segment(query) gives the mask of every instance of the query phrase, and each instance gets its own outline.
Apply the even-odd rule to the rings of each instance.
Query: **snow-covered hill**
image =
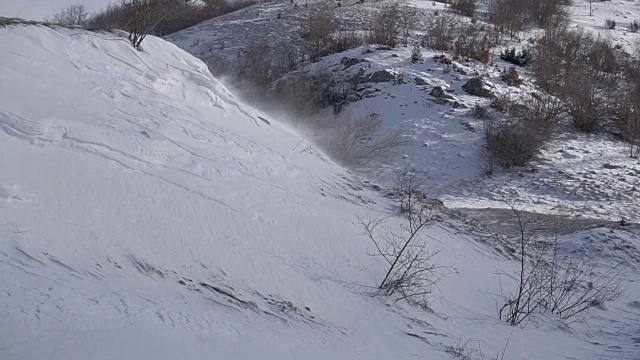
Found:
[[[627,231],[602,228],[562,237],[563,251],[587,251],[605,265],[623,260],[627,291],[622,298],[594,312],[589,326],[579,323],[570,329],[552,319],[542,319],[537,327],[513,328],[496,318],[496,301],[501,290],[510,291],[510,281],[498,281],[495,272],[511,272],[519,265],[494,251],[493,236],[452,218],[424,233],[430,251],[440,251],[433,261],[458,271],[441,282],[428,310],[372,295],[385,270],[382,259],[369,256],[373,247],[356,222],[356,214],[387,217],[389,227],[400,223],[386,198],[311,147],[296,147],[302,138],[275,120],[241,102],[207,71],[205,64],[173,45],[155,37],[146,38],[142,52],[134,51],[123,34],[54,27],[15,25],[0,30],[0,226],[0,359],[451,359],[464,343],[473,358],[494,358],[505,351],[504,359],[605,358],[637,359],[640,333],[637,236]]]
[[[301,64],[302,70],[312,73],[322,71],[345,83],[362,72],[367,75],[380,71],[388,71],[390,75],[387,80],[359,84],[361,99],[345,106],[344,113],[357,117],[373,112],[380,114],[387,128],[398,131],[410,140],[398,153],[384,173],[393,173],[407,165],[422,170],[427,180],[425,191],[454,208],[504,208],[504,199],[516,199],[520,205],[531,211],[594,219],[640,222],[640,162],[628,157],[627,145],[610,135],[580,133],[572,131],[555,137],[545,145],[539,160],[531,168],[497,173],[490,177],[485,176],[485,163],[481,155],[484,144],[483,121],[473,116],[474,105],[489,106],[490,99],[468,95],[462,88],[466,81],[477,74],[484,75],[495,94],[510,94],[514,97],[537,91],[531,80],[519,88],[507,86],[500,78],[500,71],[512,65],[499,59],[500,48],[514,46],[521,49],[527,38],[539,36],[543,30],[530,29],[520,35],[522,41],[505,39],[503,45],[493,50],[492,66],[487,67],[474,61],[454,61],[452,65],[444,64],[433,57],[445,54],[428,48],[422,48],[423,60],[413,64],[411,60],[412,46],[400,46],[387,50],[368,45],[324,57],[314,64]],[[301,45],[300,31],[313,8],[328,8],[345,30],[367,30],[375,20],[375,10],[392,2],[345,2],[340,8],[330,3],[310,1],[308,6],[293,7],[286,1],[251,7],[203,23],[165,38],[201,59],[224,58],[233,63],[251,38],[261,37],[278,47]],[[579,26],[631,51],[640,39],[640,34],[627,31],[628,23],[640,17],[636,2],[622,1],[593,2],[593,16],[588,16],[588,1],[576,0],[568,8],[572,28]],[[450,12],[445,3],[417,0],[406,2],[421,10],[411,30],[410,43],[418,42],[434,13]],[[437,85],[445,91],[447,99],[437,99],[430,94]],[[619,25],[613,30],[603,29],[607,18],[615,19]],[[527,69],[519,68],[520,75],[527,81]],[[486,3],[480,2],[480,10],[485,9]],[[341,62],[346,56],[352,63]]]

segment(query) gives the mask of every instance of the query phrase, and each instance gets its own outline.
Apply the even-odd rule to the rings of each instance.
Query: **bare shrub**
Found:
[[[523,81],[520,77],[519,74],[515,68],[515,66],[512,66],[507,69],[503,70],[501,73],[501,78],[507,85],[511,86],[518,87],[522,85]]]
[[[227,59],[223,56],[210,55],[206,58],[201,59],[204,61],[212,75],[218,77],[229,76],[233,74],[233,64]]]
[[[451,3],[451,9],[457,14],[470,17],[473,16],[477,6],[476,0],[453,0]]]
[[[385,225],[385,220],[358,217],[358,221],[364,230],[363,235],[367,236],[373,243],[376,249],[372,255],[382,257],[387,264],[387,270],[382,280],[378,286],[379,293],[386,296],[399,295],[398,300],[406,299],[415,303],[427,305],[427,297],[432,291],[432,287],[443,277],[451,272],[451,267],[434,265],[433,258],[438,252],[428,250],[426,241],[421,237],[421,232],[436,223],[436,206],[419,190],[423,182],[419,180],[414,170],[404,170],[399,176],[393,192],[398,198],[404,222],[397,230]]]
[[[523,122],[529,123],[531,127],[537,128],[539,133],[546,138],[552,135],[558,127],[561,117],[565,110],[564,104],[558,99],[552,96],[541,94],[534,94],[529,96],[525,96],[519,99],[517,110],[511,110],[513,116]]]
[[[327,48],[331,41],[331,35],[336,29],[336,24],[333,15],[329,9],[323,8],[319,8],[311,11],[302,27],[302,37],[308,41],[307,54],[312,62],[316,62],[321,56],[325,55],[326,48]]]
[[[399,146],[406,142],[398,131],[382,132],[382,120],[380,114],[370,114],[364,117],[356,118],[335,117],[331,120],[320,136],[320,141],[333,158],[346,165],[357,168],[364,168],[373,162],[378,162],[387,160]]]
[[[426,30],[422,40],[422,45],[441,51],[448,51],[450,48],[458,32],[458,30],[462,25],[458,18],[449,14],[444,14],[430,18],[426,26]]]
[[[467,59],[474,59],[485,64],[491,62],[491,48],[496,45],[499,37],[497,32],[483,24],[463,22],[458,17],[447,14],[436,16],[427,21],[425,33],[420,44],[441,51],[452,51],[455,56]]]
[[[567,105],[567,109],[574,127],[578,130],[583,132],[592,133],[602,130],[603,122],[606,114],[605,111],[604,100],[599,96],[596,84],[592,81],[578,75],[572,76],[572,78],[575,82],[566,84],[564,90],[565,92],[563,97]]]
[[[629,31],[634,33],[639,31],[640,29],[640,21],[636,20],[634,20],[630,22],[629,27]]]
[[[416,23],[418,19],[418,9],[413,5],[406,4],[399,7],[399,21],[401,29],[402,37],[402,43],[404,46],[408,46],[408,40],[409,34],[411,29],[416,27]]]
[[[118,0],[126,21],[125,28],[129,33],[129,40],[134,48],[139,49],[142,42],[154,29],[160,22],[172,12],[176,5],[175,1],[169,0]]]
[[[526,11],[522,11],[526,8],[528,0],[493,0],[490,4],[489,12],[491,21],[505,33],[514,38],[523,30],[528,21],[528,15]]]
[[[606,129],[609,125],[610,112],[614,109],[615,103],[611,94],[615,93],[621,84],[621,74],[622,69],[619,52],[608,40],[594,37],[581,31],[557,31],[546,35],[537,42],[534,52],[533,71],[539,85],[546,90],[559,98],[566,104],[567,110],[576,129],[586,132],[594,132]]]
[[[304,49],[306,55],[311,62],[316,62],[322,57],[327,55],[344,51],[358,46],[365,42],[364,36],[358,32],[349,30],[343,31],[338,31],[338,24],[331,9],[322,7],[310,11],[301,29],[301,36],[306,42]]]
[[[629,154],[629,157],[634,158],[640,158],[640,118],[637,112],[639,110],[630,111],[629,108],[622,108],[619,113],[618,121],[618,125],[624,140],[627,141]],[[620,116],[622,112],[624,115]]]
[[[513,101],[509,95],[510,94],[501,94],[492,99],[490,104],[491,108],[492,108],[500,112],[507,113],[509,112],[511,108],[514,101]]]
[[[495,44],[491,39],[490,34],[484,31],[484,25],[465,24],[459,29],[460,33],[456,38],[453,44],[453,51],[456,56],[468,59],[473,59],[481,62],[487,65],[491,60],[491,47],[495,46]]]
[[[548,29],[565,27],[568,19],[568,14],[566,9],[566,5],[570,5],[570,0],[539,0],[537,1],[528,1],[526,9],[529,15],[530,20],[536,24],[548,30]]]
[[[264,37],[254,37],[249,40],[247,45],[242,51],[237,54],[236,71],[236,76],[243,81],[250,83],[258,88],[266,88],[270,81],[270,76],[272,71],[271,54],[272,49],[268,40]]]
[[[171,9],[168,14],[160,19],[156,26],[148,33],[159,36],[164,36],[200,23],[206,20],[256,4],[254,0],[241,0],[229,2],[221,0],[204,1],[204,4],[191,0],[168,0],[167,3]],[[87,22],[88,26],[96,28],[117,28],[127,30],[130,25],[130,16],[128,7],[122,5],[130,1],[120,2],[110,4],[100,11],[92,15]]]
[[[309,116],[324,106],[333,105],[334,102],[339,101],[333,91],[334,81],[328,72],[319,71],[312,75],[309,75],[303,72],[295,72],[277,81],[273,87],[273,95],[283,107],[296,116]]]
[[[471,112],[472,116],[479,119],[487,119],[491,117],[491,115],[486,107],[480,105],[480,104],[476,103],[472,109]]]
[[[525,166],[538,155],[540,149],[544,143],[545,139],[538,131],[529,124],[516,121],[503,121],[496,119],[485,119],[484,124],[485,148],[489,157],[488,161],[496,163],[504,168],[510,168],[516,166],[520,167]]]
[[[626,65],[625,80],[621,89],[614,95],[615,101],[614,121],[617,130],[620,134],[622,139],[628,143],[629,156],[637,159],[640,155],[640,67],[637,60],[632,60]]]
[[[517,291],[506,297],[504,305],[498,310],[499,319],[507,321],[511,326],[518,326],[529,320],[535,320],[539,313],[549,313],[557,315],[563,320],[570,320],[587,311],[606,302],[614,300],[621,296],[623,292],[621,284],[621,272],[618,265],[603,271],[598,271],[593,260],[585,255],[568,258],[560,258],[557,236],[552,242],[534,242],[525,229],[525,225],[518,210],[511,204],[519,229],[519,239],[520,251],[519,258],[520,270],[510,277],[517,283]]]
[[[611,30],[616,28],[617,22],[615,20],[611,19],[606,19],[605,22],[605,28]]]
[[[89,26],[99,28],[115,28],[124,29],[127,21],[125,13],[123,8],[117,4],[108,4],[105,8],[90,16],[87,22]]]
[[[84,5],[79,4],[75,4],[63,9],[59,12],[53,15],[52,19],[45,19],[45,22],[49,22],[61,25],[70,26],[77,26],[84,25],[87,20],[89,15]]]
[[[556,29],[565,27],[567,22],[568,16],[565,7],[570,3],[565,0],[539,0],[535,1],[525,0],[494,0],[490,2],[489,13],[491,21],[512,38],[518,37],[519,33],[523,31],[527,24],[534,23],[548,30]]]
[[[389,5],[385,5],[372,20],[371,29],[369,36],[368,42],[372,44],[382,44],[391,47],[395,47],[401,32],[401,13],[400,6],[396,3]]]
[[[354,48],[361,45],[365,42],[365,38],[360,32],[356,31],[346,30],[348,31],[340,31],[336,32],[331,36],[327,53],[327,55],[330,54],[342,52],[346,50]]]
[[[533,94],[514,99],[507,96],[499,96],[494,99],[492,106],[503,113],[507,119],[502,119],[491,116],[483,116],[484,122],[485,148],[482,157],[486,173],[493,173],[493,163],[505,168],[516,166],[520,167],[528,165],[538,154],[542,146],[554,133],[557,128],[565,108],[563,103],[554,96]]]

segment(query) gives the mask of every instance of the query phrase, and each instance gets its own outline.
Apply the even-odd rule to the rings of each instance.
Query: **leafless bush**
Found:
[[[538,154],[540,149],[544,143],[545,137],[540,134],[538,130],[529,124],[511,120],[505,121],[493,118],[484,120],[484,126],[485,146],[490,163],[494,162],[504,168],[510,168],[514,166],[525,166]]]
[[[192,0],[171,0],[169,4],[172,9],[169,13],[161,19],[158,23],[150,32],[150,34],[161,36],[167,35],[200,23],[206,20],[255,4],[255,0],[241,0],[229,2],[222,0],[207,0],[204,5]],[[130,23],[128,9],[120,3],[111,4],[90,17],[87,22],[88,26],[96,28],[112,28],[127,29]]]
[[[390,47],[395,47],[396,45],[402,29],[401,24],[402,19],[400,6],[396,3],[384,6],[372,20],[371,29],[369,36],[368,42],[374,44],[379,44],[386,45]]]
[[[341,31],[336,32],[331,36],[327,54],[330,54],[342,52],[346,50],[354,48],[361,45],[365,42],[365,37],[360,32],[351,30]]]
[[[129,33],[129,40],[134,48],[139,49],[142,42],[146,36],[150,34],[159,23],[173,11],[177,4],[172,0],[118,0],[126,21],[125,28]]]
[[[310,116],[324,106],[332,105],[337,101],[333,86],[335,85],[333,79],[328,72],[319,71],[311,75],[301,72],[295,72],[277,81],[274,85],[273,90],[273,94],[275,98],[287,111],[297,116]]]
[[[504,168],[509,168],[515,166],[525,166],[538,155],[541,148],[557,128],[565,108],[563,103],[553,96],[533,94],[513,99],[505,95],[496,97],[493,104],[507,119],[502,119],[491,116],[483,116],[484,122],[485,148],[482,155],[485,167],[485,172],[489,174],[493,172],[493,163],[497,164]]]
[[[568,19],[568,14],[566,9],[566,5],[570,5],[570,0],[539,0],[537,1],[531,1],[527,3],[526,9],[529,15],[530,20],[536,24],[548,30],[556,28],[561,28],[565,27]]]
[[[496,45],[499,40],[499,33],[495,32],[492,28],[484,24],[463,22],[458,17],[447,14],[435,16],[427,21],[425,34],[422,39],[421,45],[433,48],[442,51],[452,51],[455,56],[467,59],[473,59],[485,63],[489,63],[491,59],[491,48]]]
[[[510,112],[512,106],[515,102],[508,93],[500,94],[491,100],[490,107],[500,112],[507,114]]]
[[[470,17],[473,16],[477,6],[476,0],[453,0],[451,3],[451,9],[457,14]]]
[[[320,137],[321,142],[333,158],[346,165],[357,168],[364,168],[373,162],[377,162],[384,161],[390,157],[399,146],[405,143],[405,141],[398,131],[383,132],[382,127],[382,120],[380,114],[370,114],[364,117],[354,118],[336,117],[330,121]]]
[[[597,132],[608,128],[610,116],[613,109],[614,101],[613,95],[618,88],[621,78],[617,70],[613,69],[615,65],[615,60],[611,63],[606,62],[602,63],[597,62],[597,57],[592,55],[588,60],[586,66],[579,67],[565,73],[563,85],[560,92],[560,96],[566,104],[568,112],[575,128],[584,132]],[[598,49],[599,56],[605,53]]]
[[[126,17],[123,8],[116,4],[109,4],[104,8],[91,16],[87,21],[88,25],[89,26],[97,28],[115,28],[124,29],[126,22]]]
[[[621,72],[623,68],[620,59],[619,51],[607,40],[595,37],[580,31],[556,31],[546,35],[538,41],[533,52],[533,72],[539,85],[563,101],[575,127],[580,131],[589,132],[595,132],[607,128],[611,112],[614,108],[613,94],[619,89],[621,82]]]
[[[534,95],[524,96],[518,100],[516,110],[511,110],[511,115],[522,122],[529,123],[532,127],[537,128],[540,134],[546,138],[553,134],[557,128],[565,108],[563,103],[555,97],[544,94],[532,94]]]
[[[511,86],[518,87],[522,85],[523,81],[520,77],[518,72],[515,68],[515,66],[512,66],[507,69],[503,70],[501,73],[501,78],[507,85]]]
[[[307,53],[311,61],[314,62],[318,60],[321,56],[325,55],[326,49],[331,41],[331,35],[336,29],[336,25],[333,14],[329,9],[323,8],[315,9],[310,12],[305,23],[302,28],[302,37],[308,41]]]
[[[495,46],[495,42],[493,41],[491,36],[485,29],[483,25],[465,24],[460,24],[463,26],[459,29],[460,33],[453,43],[453,51],[456,56],[468,59],[473,59],[481,62],[487,65],[491,60],[491,47]]]
[[[61,25],[70,26],[77,26],[84,25],[87,20],[89,15],[84,5],[75,4],[77,5],[71,5],[57,13],[53,15],[52,19],[45,19],[45,22],[49,22]]]
[[[606,19],[604,24],[605,28],[611,30],[616,28],[617,23],[615,20],[611,19]]]
[[[365,40],[363,35],[356,31],[349,30],[339,31],[338,23],[335,19],[332,9],[321,7],[310,11],[301,29],[301,36],[306,42],[305,53],[311,62],[316,62],[322,57],[327,55],[344,51],[361,45]]]
[[[245,48],[237,54],[236,71],[236,76],[243,81],[250,83],[258,88],[265,89],[270,81],[270,76],[272,71],[271,54],[272,49],[268,40],[264,37],[254,37],[249,40]]]
[[[619,123],[619,127],[624,140],[627,141],[629,154],[629,157],[634,158],[640,158],[640,119],[636,109],[634,112],[630,112],[628,108],[624,108],[620,111],[626,113],[618,119]]]
[[[634,20],[630,22],[629,27],[629,31],[634,33],[639,31],[640,29],[640,21],[636,20]]]
[[[451,272],[451,267],[434,265],[433,258],[438,252],[428,250],[426,241],[421,237],[421,232],[436,223],[436,206],[419,190],[423,182],[418,179],[415,170],[405,170],[399,175],[394,191],[398,198],[404,222],[397,230],[385,225],[385,220],[358,217],[358,221],[364,230],[363,235],[367,236],[373,243],[376,249],[372,255],[382,257],[387,264],[387,272],[378,286],[380,294],[388,296],[399,295],[399,300],[403,299],[426,305],[428,296],[432,291],[432,287],[443,277]]]
[[[204,61],[212,75],[218,77],[231,76],[233,73],[233,65],[228,59],[223,56],[211,55],[202,59]]]
[[[399,19],[402,35],[402,44],[407,47],[408,43],[408,39],[411,28],[416,28],[416,23],[418,19],[418,10],[415,6],[406,4],[399,7]]]
[[[565,6],[569,4],[567,0],[539,0],[535,1],[525,0],[493,0],[489,2],[489,13],[491,21],[512,38],[517,37],[522,30],[530,23],[534,23],[548,30],[563,28],[566,26],[568,16]]]
[[[422,40],[422,45],[441,51],[448,51],[450,48],[462,25],[461,21],[457,17],[447,14],[435,16],[428,20],[425,33]]]
[[[528,0],[495,0],[490,2],[490,7],[489,9],[491,22],[500,28],[499,29],[513,38],[517,36],[524,28],[528,21],[528,13],[523,10],[527,7]]]
[[[618,132],[620,133],[622,139],[628,143],[629,156],[637,159],[640,155],[640,67],[636,60],[632,60],[626,67],[624,84],[618,92],[614,94],[615,100],[614,122]]]
[[[617,265],[601,272],[595,266],[593,259],[586,256],[580,256],[572,258],[561,258],[558,252],[559,248],[557,238],[552,242],[534,244],[533,239],[527,234],[523,220],[515,207],[511,205],[519,227],[519,238],[520,252],[519,256],[520,270],[511,277],[517,284],[517,291],[505,298],[505,302],[498,311],[499,318],[506,321],[513,326],[518,326],[529,320],[535,320],[537,315],[541,313],[549,313],[557,315],[563,320],[570,320],[587,311],[606,302],[614,300],[621,296],[623,291],[621,284],[621,271]]]
[[[479,105],[481,104],[476,103],[473,108],[472,107],[471,113],[475,118],[482,119],[487,119],[491,117],[491,115],[486,107]]]

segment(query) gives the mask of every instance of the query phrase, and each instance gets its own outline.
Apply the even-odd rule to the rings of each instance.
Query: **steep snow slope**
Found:
[[[0,359],[391,359],[450,359],[452,348],[468,341],[474,357],[499,355],[513,330],[505,359],[583,358],[634,358],[638,354],[640,307],[635,301],[640,293],[637,283],[638,258],[633,251],[639,241],[633,233],[600,229],[560,239],[568,252],[582,249],[600,257],[605,265],[622,258],[628,276],[626,297],[595,312],[589,328],[579,324],[570,330],[551,319],[542,321],[539,326],[515,330],[495,318],[496,294],[511,287],[506,278],[501,285],[493,273],[514,271],[517,265],[462,232],[471,229],[453,221],[433,227],[425,234],[439,264],[454,266],[457,272],[442,282],[429,311],[371,296],[384,271],[381,260],[367,255],[373,249],[354,222],[355,215],[392,216],[389,203],[311,147],[296,147],[301,137],[240,102],[209,74],[204,64],[173,45],[151,36],[140,53],[131,48],[122,33],[101,33],[37,26],[13,26],[0,29],[0,234]],[[398,226],[398,220],[391,218],[388,226]]]

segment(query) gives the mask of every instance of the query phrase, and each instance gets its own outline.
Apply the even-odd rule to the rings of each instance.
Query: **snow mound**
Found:
[[[309,287],[310,277],[341,279],[344,273],[359,275],[349,280],[369,283],[366,274],[353,268],[367,265],[348,262],[353,255],[366,255],[365,239],[359,240],[352,219],[370,194],[352,185],[344,170],[305,144],[305,152],[295,148],[301,138],[237,100],[221,83],[212,77],[203,63],[172,44],[153,37],[146,39],[141,53],[131,48],[125,34],[39,26],[12,26],[0,30],[0,162],[0,306],[3,314],[0,329],[0,358],[81,358],[87,358],[86,350],[110,359],[114,355],[105,349],[116,344],[127,346],[129,327],[154,328],[160,322],[169,328],[218,335],[227,340],[241,338],[236,320],[252,323],[251,314],[287,328],[289,323],[314,324],[337,334],[342,328],[315,314],[328,307],[318,286]],[[339,259],[329,272],[312,259]],[[241,318],[226,322],[220,319],[237,311]],[[176,358],[174,353],[159,350],[160,358]],[[141,344],[160,341],[141,337]],[[67,349],[55,343],[74,344]],[[64,333],[51,332],[63,326]]]

